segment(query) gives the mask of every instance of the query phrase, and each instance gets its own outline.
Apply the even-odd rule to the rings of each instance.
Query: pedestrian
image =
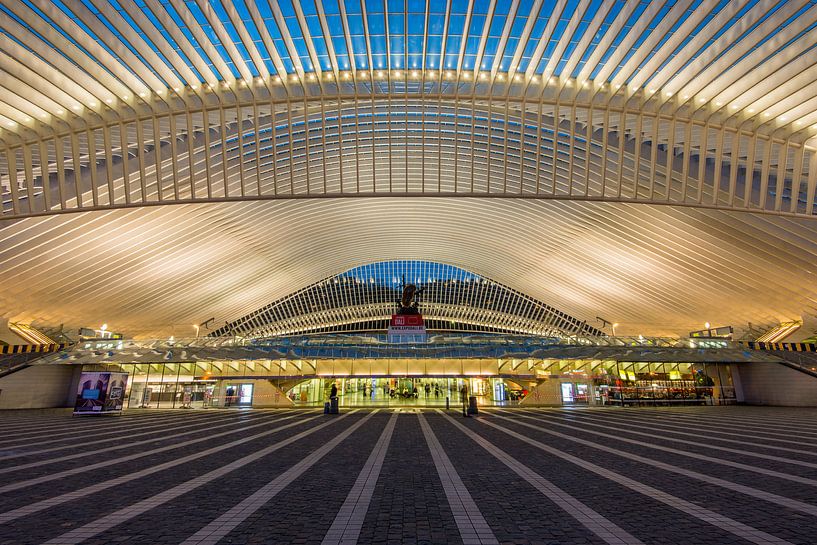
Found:
[[[435,385],[434,392],[435,390],[435,398],[439,398],[440,394],[440,389],[439,385]]]
[[[333,382],[331,386],[330,395],[330,400],[333,399],[337,398],[337,387],[336,383]]]
[[[468,416],[468,385],[464,381],[462,387],[460,391],[462,401],[463,411],[463,416]]]
[[[430,397],[430,395],[431,387],[429,383],[426,383],[425,386],[425,396],[426,398]]]

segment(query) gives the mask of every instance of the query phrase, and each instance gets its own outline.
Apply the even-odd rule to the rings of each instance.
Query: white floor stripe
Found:
[[[741,433],[744,437],[751,436],[776,440],[777,437],[790,438],[794,433],[808,440],[810,445],[817,445],[817,434],[802,432],[795,427],[789,431],[783,431],[777,434],[774,430],[781,431],[781,426],[761,426],[756,424],[751,420],[738,420],[722,418],[718,416],[703,418],[699,415],[678,414],[674,415],[654,413],[656,418],[665,421],[672,421],[705,429],[722,429],[727,428],[747,431]]]
[[[753,429],[769,430],[773,431],[782,429],[805,433],[812,436],[817,437],[817,429],[813,421],[807,422],[791,418],[791,413],[781,413],[777,416],[768,416],[769,413],[760,413],[761,408],[754,412],[749,412],[741,414],[731,414],[728,407],[724,407],[718,410],[703,412],[686,412],[678,415],[685,419],[708,421],[713,420],[747,426]],[[772,412],[775,408],[767,408]]]
[[[720,435],[747,439],[747,433],[736,433],[724,431],[722,426],[701,424],[695,423],[696,428],[716,436]],[[775,437],[771,437],[764,435],[753,434],[752,437],[761,439],[765,439],[779,443],[790,444],[802,446],[812,446],[817,447],[817,443],[812,443],[801,440],[782,439]],[[678,428],[682,424],[685,429],[690,429],[690,424],[678,419],[674,417],[650,417],[649,423],[657,420],[664,422],[674,422]],[[626,414],[633,412],[641,413],[641,409],[633,409],[632,411],[628,408],[621,413],[622,417],[627,418]],[[619,412],[620,410],[612,407],[607,409],[599,409],[600,412]],[[784,435],[782,436],[791,438],[793,434]],[[713,420],[706,420],[711,424]],[[535,410],[542,412],[537,409],[532,409]],[[646,418],[644,415],[639,415]]]
[[[139,420],[145,420],[149,418],[166,417],[170,414],[181,417],[181,412],[177,410],[171,413],[165,412],[157,414],[145,414],[125,412],[121,415],[101,418],[74,418],[68,408],[64,411],[45,416],[33,416],[27,419],[19,418],[13,421],[4,419],[4,424],[0,426],[0,435],[22,429],[29,431],[40,431],[46,429],[64,428],[66,425],[91,427],[106,425],[123,425],[126,421]],[[200,410],[195,413],[202,413]]]
[[[215,426],[211,429],[221,428],[225,426],[233,426],[232,429],[219,433],[214,433],[200,438],[167,445],[124,456],[113,457],[99,462],[52,473],[26,480],[18,481],[0,487],[0,494],[64,478],[70,476],[132,461],[141,458],[181,448],[186,448],[199,443],[212,441],[217,438],[244,432],[262,426],[267,426],[271,424],[288,418],[275,418],[267,416],[254,420],[252,424],[240,427],[238,423],[230,423],[220,426]],[[92,451],[92,454],[96,454],[104,451]],[[295,414],[289,417],[294,418]]]
[[[812,486],[817,486],[817,480],[807,478],[745,464],[722,458],[713,457],[702,454],[627,438],[621,436],[587,429],[586,426],[606,428],[604,425],[582,422],[577,426],[567,422],[554,415],[546,415],[530,416],[526,414],[520,414],[521,417],[541,422],[546,419],[549,424],[622,442],[705,461],[737,468],[778,478]],[[684,444],[691,445],[752,457],[811,468],[817,468],[817,463],[794,460],[743,450],[684,440]],[[660,439],[665,437],[652,433],[626,430],[626,433]]]
[[[78,429],[100,429],[109,430],[115,428],[123,428],[133,425],[136,421],[140,422],[188,419],[206,418],[213,413],[205,411],[182,411],[178,409],[172,412],[164,412],[160,414],[151,414],[93,415],[88,415],[84,417],[74,416],[69,413],[51,416],[48,422],[34,421],[39,423],[33,424],[20,423],[11,428],[0,428],[0,437],[13,434],[26,435],[44,435],[50,431],[65,429],[73,430]]]
[[[179,497],[270,454],[339,421],[354,413],[353,411],[318,425],[249,455],[238,459],[217,469],[201,475],[165,491],[114,512],[50,540],[42,545],[74,545],[99,534],[115,526]],[[299,424],[317,418],[317,416],[291,424],[290,426]]]
[[[114,428],[109,427],[99,428],[90,428],[72,429],[63,433],[40,434],[32,437],[24,437],[16,436],[14,439],[6,441],[0,444],[0,449],[5,450],[10,450],[48,444],[53,445],[54,443],[65,442],[69,444],[68,446],[75,446],[75,439],[78,434],[82,436],[91,435],[97,438],[114,436],[111,440],[115,440],[117,437],[130,432],[147,429],[160,429],[166,425],[169,420],[151,420],[147,426],[133,426],[133,422]],[[173,421],[182,421],[183,417],[173,418]],[[37,440],[45,436],[47,439]],[[63,429],[69,427],[64,425]]]
[[[609,544],[614,545],[643,545],[643,542],[582,502],[569,494],[482,437],[439,410],[449,422],[493,456],[530,484],[556,505],[562,509],[589,530]]]
[[[529,428],[573,442],[610,453],[620,457],[635,461],[710,484],[743,494],[817,517],[817,506],[761,490],[690,470],[637,455],[557,432],[496,414],[494,418],[510,421],[518,425]]]
[[[490,528],[447,455],[428,424],[423,414],[418,413],[420,426],[430,450],[433,461],[464,544],[465,545],[498,544],[498,541]]]
[[[650,486],[564,452],[560,450],[527,437],[514,431],[484,419],[478,419],[479,423],[489,426],[548,453],[563,459],[605,478],[619,483],[630,489],[667,505],[748,541],[761,545],[791,545],[790,542],[747,525]],[[501,416],[494,417],[511,420]]]
[[[103,453],[126,449],[131,449],[140,445],[154,443],[158,441],[164,442],[188,435],[222,428],[226,426],[235,426],[247,424],[264,417],[260,415],[254,419],[238,420],[233,417],[223,418],[216,418],[207,422],[199,422],[147,432],[132,434],[128,433],[127,438],[123,443],[99,449],[88,449],[89,446],[102,442],[110,442],[110,440],[84,442],[81,446],[83,450],[76,453],[13,466],[0,467],[0,474],[10,473],[30,468],[44,466],[89,456],[97,456]],[[77,444],[69,447],[57,447],[50,449],[43,449],[12,456],[16,458],[22,456],[29,457],[33,455],[51,452],[68,448],[78,448]],[[152,434],[154,437],[139,441],[131,441],[132,439]],[[172,435],[165,434],[185,428],[185,432]],[[0,458],[0,462],[6,462],[10,457]],[[155,437],[159,433],[162,437]]]
[[[277,495],[300,476],[370,419],[379,410],[375,409],[367,415],[322,446],[311,453],[291,468],[242,501],[184,541],[181,545],[214,545]]]
[[[665,424],[658,424],[651,420],[638,418],[626,414],[626,419],[608,415],[602,416],[597,413],[590,415],[569,415],[573,417],[580,418],[582,422],[589,421],[610,425],[622,426],[628,430],[622,430],[631,433],[629,429],[634,429],[638,426],[645,426],[671,435],[655,435],[666,440],[685,442],[689,441],[679,436],[701,438],[703,434],[684,431],[690,428],[686,426],[672,426]],[[715,441],[754,447],[806,455],[817,457],[817,453],[813,450],[798,449],[734,439],[719,437],[712,433],[706,433],[705,438]],[[783,460],[792,460],[787,458]]]
[[[351,489],[326,535],[323,540],[322,545],[353,545],[357,543],[368,508],[389,446],[399,412],[395,412],[391,416],[378,441]]]
[[[203,451],[182,457],[116,478],[111,479],[70,492],[56,496],[9,511],[0,514],[0,524],[4,524],[23,517],[31,515],[52,507],[71,501],[89,496],[101,491],[162,471],[185,464],[191,461],[233,448],[242,444],[270,435],[315,419],[316,416],[270,429],[254,435],[207,449]],[[282,417],[280,420],[287,420],[295,416]]]

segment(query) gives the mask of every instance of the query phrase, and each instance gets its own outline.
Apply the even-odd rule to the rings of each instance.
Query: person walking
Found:
[[[468,411],[468,386],[466,382],[464,382],[460,391],[463,409],[463,416],[469,416]]]
[[[426,383],[424,388],[425,392],[425,397],[427,398],[431,397],[430,396],[431,387],[429,383]]]

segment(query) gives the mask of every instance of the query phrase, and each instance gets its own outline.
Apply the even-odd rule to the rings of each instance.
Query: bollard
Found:
[[[449,403],[450,399],[449,396],[446,396],[446,410],[448,410],[450,409],[450,405]]]
[[[470,396],[469,399],[469,403],[467,411],[469,415],[478,415],[478,411],[477,400],[476,396]]]

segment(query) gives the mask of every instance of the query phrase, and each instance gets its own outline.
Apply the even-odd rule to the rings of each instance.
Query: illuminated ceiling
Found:
[[[814,312],[815,225],[813,221],[817,172],[816,2],[796,1],[387,1],[147,0],[143,2],[4,0],[0,8],[0,317],[85,326],[104,320],[138,334],[160,334],[214,316],[225,322],[349,267],[383,259],[431,259],[472,270],[588,321],[597,315],[622,324],[623,332],[678,333],[712,323],[772,323]]]

